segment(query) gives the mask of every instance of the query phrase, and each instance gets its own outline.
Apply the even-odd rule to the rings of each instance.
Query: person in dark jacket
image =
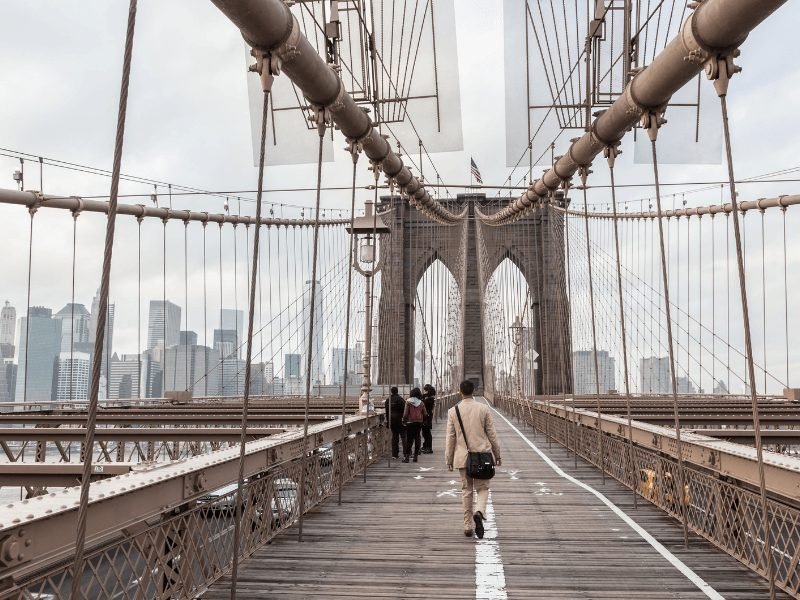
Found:
[[[405,449],[403,462],[409,462],[412,446],[414,451],[413,462],[417,462],[420,450],[421,440],[420,432],[427,413],[424,403],[422,401],[422,394],[420,388],[415,388],[411,390],[410,395],[406,402],[403,417],[403,421],[406,426],[407,444]]]
[[[432,444],[432,426],[435,403],[436,389],[430,384],[426,384],[423,388],[423,403],[428,414],[426,416],[422,426],[422,431],[423,443],[421,451],[422,454],[429,454],[433,453]]]
[[[392,455],[393,458],[399,458],[399,452],[400,440],[402,439],[403,452],[404,456],[408,455],[408,447],[406,433],[406,429],[403,420],[406,402],[398,393],[398,387],[391,387],[390,391],[391,395],[385,400],[384,407],[388,425],[392,433],[391,445]]]

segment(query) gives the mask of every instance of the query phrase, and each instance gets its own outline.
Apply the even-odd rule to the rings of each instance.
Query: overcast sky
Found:
[[[140,0],[138,14],[122,172],[209,190],[255,189],[256,171],[253,165],[242,36],[210,2],[203,0]],[[107,169],[111,166],[127,8],[124,0],[0,0],[0,147]],[[787,49],[800,21],[800,3],[788,3],[745,42],[739,62],[745,70],[732,81],[729,99],[737,176],[741,178],[800,164],[800,115],[796,109],[800,82],[800,65]],[[495,0],[457,0],[456,5],[464,151],[436,155],[433,160],[446,181],[467,181],[469,157],[474,157],[487,183],[503,184],[510,172],[504,165],[503,30],[501,3]],[[70,298],[71,216],[43,210],[36,218],[32,302],[57,309]],[[0,207],[0,229],[5,251],[1,294],[24,312],[27,275],[27,217],[20,207]],[[98,215],[80,219],[76,298],[88,306],[98,284],[104,224]],[[44,192],[71,195],[108,194],[109,179],[47,167],[44,171]],[[135,331],[119,320],[136,312],[126,257],[115,268],[114,293],[118,309],[117,350],[135,351]],[[314,187],[314,167],[268,167],[265,180],[268,188]],[[701,181],[726,179],[721,166],[664,166],[662,181]],[[623,142],[624,153],[618,171],[618,183],[646,183],[653,180],[650,166],[632,164],[632,143]],[[741,185],[741,199],[798,192],[798,183]],[[173,207],[221,211],[223,199],[194,196],[173,199]],[[326,165],[323,178],[326,185],[349,185],[349,159]],[[269,201],[312,206],[313,192],[270,194]],[[13,160],[0,157],[0,187],[15,188],[10,174],[19,165]],[[323,207],[347,207],[348,193],[323,193]],[[136,222],[129,218],[120,228],[120,247],[133,243]],[[651,197],[652,187],[621,189],[621,200]],[[686,196],[691,205],[719,202],[719,192]],[[37,167],[27,163],[27,188],[39,188]],[[122,193],[150,193],[151,187],[123,182]],[[158,250],[160,222],[145,232]],[[606,181],[605,169],[595,166],[595,183]],[[605,202],[604,191],[590,193],[590,202]],[[362,169],[358,178],[361,185],[370,183],[371,174]],[[564,152],[569,134],[558,142],[556,153]],[[150,273],[155,291],[159,268]],[[244,203],[242,211],[253,212],[252,204]],[[182,235],[169,243],[182,246]]]

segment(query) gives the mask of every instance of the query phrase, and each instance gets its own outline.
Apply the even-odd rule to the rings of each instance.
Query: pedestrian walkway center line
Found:
[[[647,542],[661,555],[709,598],[716,600],[724,600],[723,596],[672,553],[621,509],[600,492],[565,472],[547,456],[502,414],[490,405],[490,408],[512,428],[550,467],[559,476],[573,483],[594,495],[628,525],[643,539]]]
[[[498,543],[496,539],[497,535],[495,516],[492,500],[492,495],[490,490],[486,508],[485,520],[486,532],[483,539],[478,539],[475,548],[476,600],[507,600],[506,584],[502,559]]]

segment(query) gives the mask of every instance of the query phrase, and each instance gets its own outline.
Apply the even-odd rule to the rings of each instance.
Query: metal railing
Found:
[[[233,557],[238,449],[220,451],[92,484],[86,559],[81,576],[83,598],[195,598],[230,569]],[[341,421],[311,427],[306,456],[302,455],[303,442],[300,433],[286,433],[273,438],[248,443],[245,467],[247,482],[243,489],[242,537],[236,552],[243,559],[295,522],[301,511],[308,512],[386,452],[387,439],[382,415],[368,417],[347,417],[343,433]],[[0,508],[0,598],[69,598],[72,582],[72,550],[77,488],[62,494],[51,494]],[[305,480],[304,507],[299,507],[299,481]]]
[[[660,450],[644,447],[635,441],[632,447],[626,437],[628,428],[615,422],[611,426],[617,430],[599,429],[597,414],[579,410],[575,412],[550,404],[497,396],[493,400],[497,407],[538,430],[596,466],[604,469],[606,473],[680,522],[685,516],[688,528],[709,541],[763,577],[768,578],[768,560],[773,562],[776,586],[796,598],[800,598],[800,494],[789,490],[800,490],[800,476],[794,463],[785,457],[776,454],[775,464],[785,466],[781,483],[773,487],[768,479],[768,507],[771,547],[767,549],[762,539],[763,525],[759,493],[747,481],[746,473],[739,481],[732,475],[721,475],[705,460],[692,459],[684,448],[684,471],[680,477],[674,448],[665,443]],[[634,427],[650,430],[655,427],[634,421]],[[684,481],[684,491],[676,490],[676,481]],[[604,435],[602,446],[599,435]]]

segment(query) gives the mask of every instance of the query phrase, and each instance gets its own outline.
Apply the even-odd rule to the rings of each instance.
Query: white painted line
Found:
[[[506,585],[502,560],[498,543],[496,539],[497,531],[491,493],[490,491],[487,503],[484,524],[486,528],[484,539],[478,539],[475,548],[476,600],[507,600]]]
[[[511,427],[558,475],[580,487],[594,495],[610,509],[643,539],[649,543],[652,547],[709,598],[716,600],[724,600],[723,596],[699,576],[689,567],[674,555],[622,510],[601,493],[592,487],[582,482],[565,472],[547,456],[503,415],[495,409],[489,405],[491,409]]]

